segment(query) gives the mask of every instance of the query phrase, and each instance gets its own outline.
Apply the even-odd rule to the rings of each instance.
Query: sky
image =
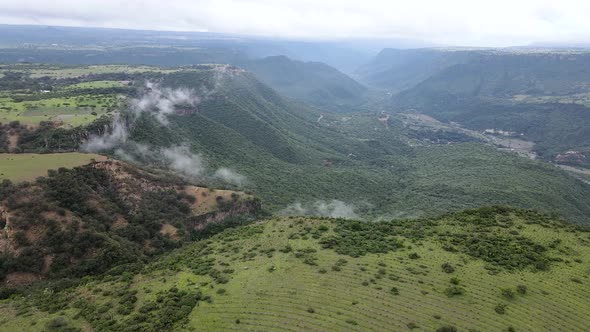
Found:
[[[550,42],[571,43],[590,43],[590,0],[402,0],[314,0],[103,0],[0,0],[0,23],[143,29],[150,30],[202,31],[298,39],[379,39],[396,38],[419,40],[444,45],[473,46],[508,46]]]

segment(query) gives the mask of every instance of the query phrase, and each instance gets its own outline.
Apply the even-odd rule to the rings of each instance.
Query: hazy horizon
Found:
[[[205,0],[194,1],[180,0],[162,2],[153,0],[141,1],[102,1],[92,0],[77,3],[61,0],[50,2],[27,0],[17,2],[1,0],[0,5],[0,24],[133,29],[140,30],[193,32],[207,32],[257,37],[312,41],[317,40],[386,40],[391,39],[414,40],[435,45],[485,47],[504,47],[546,43],[581,44],[590,42],[590,23],[584,15],[590,11],[590,3],[578,0],[567,0],[557,3],[550,1],[476,1],[454,0],[442,2],[423,0],[410,3],[370,0],[364,2],[327,0],[323,1],[282,1],[254,0],[242,1],[220,0],[215,1]]]

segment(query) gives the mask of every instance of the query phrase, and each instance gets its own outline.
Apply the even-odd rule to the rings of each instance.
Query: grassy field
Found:
[[[33,180],[37,177],[47,175],[47,170],[56,169],[60,167],[73,167],[89,163],[92,159],[101,160],[106,158],[97,154],[74,153],[57,153],[55,154],[0,154],[0,180],[7,179],[14,181],[20,181]]]
[[[5,70],[30,73],[32,78],[38,78],[47,76],[53,78],[61,79],[68,78],[75,78],[90,74],[126,73],[160,72],[165,73],[178,71],[174,69],[165,69],[156,67],[146,66],[111,65],[98,65],[86,66],[66,67],[46,65],[42,66],[36,65],[12,65]],[[0,74],[2,74],[4,70],[0,70]]]
[[[49,97],[45,99],[30,101],[18,101],[8,97],[0,98],[0,122],[6,123],[12,121],[19,121],[24,124],[35,125],[42,121],[54,121],[62,123],[67,127],[73,127],[90,123],[98,117],[116,109],[120,102],[120,98],[115,95],[103,94],[53,98]],[[92,82],[82,84],[92,84]]]
[[[121,87],[125,85],[123,82],[117,81],[112,81],[105,80],[101,81],[95,81],[85,82],[69,85],[63,88],[67,90],[84,89],[108,88],[118,87]]]
[[[27,298],[16,298],[0,303],[0,331],[10,331],[25,327],[32,331],[40,331],[54,325],[101,331],[116,330],[243,331],[433,331],[445,327],[454,327],[459,331],[586,331],[590,321],[587,314],[590,309],[589,269],[590,251],[588,233],[551,221],[548,217],[527,211],[481,209],[452,214],[435,220],[383,223],[363,223],[333,219],[295,218],[278,218],[226,231],[210,239],[189,245],[134,273],[124,269],[94,280],[88,279],[76,288],[54,293],[48,288]]]

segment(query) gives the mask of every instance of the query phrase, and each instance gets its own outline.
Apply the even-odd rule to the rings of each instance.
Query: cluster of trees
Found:
[[[155,300],[148,301],[138,307],[137,303],[136,291],[124,291],[116,294],[117,304],[111,303],[105,307],[80,299],[73,305],[80,310],[80,315],[86,319],[96,331],[166,331],[171,330],[178,324],[186,323],[190,313],[199,301],[211,300],[209,296],[203,296],[199,290],[180,290],[174,287],[158,293]],[[115,308],[114,312],[110,311]]]
[[[330,248],[341,254],[357,257],[370,253],[386,253],[403,247],[402,241],[396,237],[391,231],[392,229],[384,222],[370,223],[355,221],[351,221],[339,219],[335,221],[337,225],[334,229],[335,235],[324,237],[319,241],[324,249]]]
[[[48,176],[33,184],[14,185],[5,181],[0,187],[1,198],[12,212],[11,225],[15,233],[15,241],[20,251],[18,255],[4,254],[0,259],[0,277],[14,271],[22,271],[47,274],[54,277],[73,276],[101,273],[115,265],[144,260],[148,257],[179,246],[185,238],[186,229],[191,212],[185,196],[170,190],[156,190],[145,193],[137,192],[142,195],[137,210],[130,205],[118,191],[117,182],[108,171],[89,165],[69,170],[64,168],[49,172]],[[178,228],[178,239],[173,239],[160,233],[163,222],[172,224]],[[48,255],[52,257],[50,269],[46,270],[44,259]],[[33,230],[37,237],[31,241],[25,234]],[[124,226],[115,227],[115,222],[122,217]]]

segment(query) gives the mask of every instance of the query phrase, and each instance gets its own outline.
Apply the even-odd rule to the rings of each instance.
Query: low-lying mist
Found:
[[[247,183],[246,177],[224,166],[213,171],[207,167],[207,162],[201,154],[192,152],[189,145],[178,145],[166,147],[156,147],[146,144],[130,140],[130,131],[141,114],[151,115],[163,126],[169,126],[168,116],[175,113],[177,107],[188,108],[195,108],[204,100],[210,97],[222,86],[224,78],[228,74],[222,69],[214,71],[214,89],[202,88],[198,90],[183,88],[163,88],[158,83],[147,82],[143,93],[140,97],[129,101],[129,106],[124,112],[128,117],[117,114],[113,117],[109,130],[101,135],[94,135],[81,145],[81,149],[88,152],[98,152],[111,151],[119,158],[125,161],[138,164],[147,163],[168,169],[189,180],[208,181],[214,181],[241,187]]]
[[[321,216],[337,218],[358,219],[359,217],[355,212],[355,206],[339,200],[323,201],[325,200],[318,200],[311,203],[306,203],[296,202],[287,206],[287,207],[280,211],[279,214],[289,216]]]

